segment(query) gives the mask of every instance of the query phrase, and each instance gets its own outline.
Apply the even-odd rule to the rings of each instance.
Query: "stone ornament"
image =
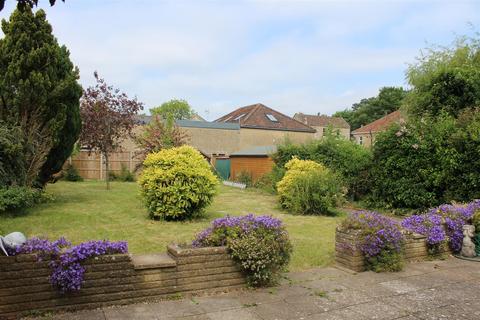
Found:
[[[24,244],[27,240],[26,236],[23,233],[19,232],[14,232],[9,234],[4,237],[0,235],[0,252],[3,252],[7,257],[8,255],[7,249],[12,249],[12,250],[19,246]]]
[[[461,253],[462,256],[467,257],[474,257],[476,256],[475,245],[472,241],[472,237],[474,237],[475,230],[475,226],[473,225],[464,225],[463,228],[463,235],[464,235]]]

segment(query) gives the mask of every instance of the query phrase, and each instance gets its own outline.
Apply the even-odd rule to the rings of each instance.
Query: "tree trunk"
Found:
[[[105,172],[106,188],[108,190],[110,190],[109,172],[109,160],[108,153],[105,153],[104,155],[105,159],[105,163],[106,173]]]

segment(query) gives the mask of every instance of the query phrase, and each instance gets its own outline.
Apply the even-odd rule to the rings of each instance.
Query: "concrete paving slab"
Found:
[[[404,317],[410,314],[404,310],[402,310],[384,302],[380,301],[374,301],[372,302],[366,303],[349,307],[348,309],[357,313],[368,319],[394,319]]]

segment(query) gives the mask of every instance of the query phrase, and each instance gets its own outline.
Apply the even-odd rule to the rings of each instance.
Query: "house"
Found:
[[[232,180],[236,180],[239,175],[245,172],[249,174],[254,182],[272,170],[274,163],[270,156],[277,151],[276,146],[258,146],[255,147],[235,152],[230,155],[230,176]]]
[[[356,143],[362,145],[366,147],[370,147],[374,144],[376,135],[380,132],[386,131],[391,125],[395,123],[399,123],[404,120],[404,118],[399,110],[397,110],[381,118],[376,120],[353,131],[352,132],[352,137]]]
[[[305,124],[279,112],[260,103],[255,104],[239,108],[215,120],[216,123],[232,123],[240,125],[240,134],[238,144],[234,151],[238,151],[254,147],[261,146],[277,145],[287,139],[294,143],[303,143],[313,139],[316,132],[313,128]]]
[[[343,118],[339,117],[333,117],[325,115],[321,115],[319,112],[317,115],[309,115],[301,113],[296,113],[293,118],[315,129],[316,130],[315,137],[316,139],[320,139],[326,134],[329,129],[334,133],[343,137],[346,139],[350,139],[350,125]]]

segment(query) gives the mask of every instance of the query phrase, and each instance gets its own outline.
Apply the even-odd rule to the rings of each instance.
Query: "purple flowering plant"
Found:
[[[399,271],[403,266],[401,255],[405,240],[400,224],[395,220],[376,212],[368,211],[358,211],[351,214],[342,222],[341,227],[345,230],[358,230],[360,238],[359,248],[365,257],[369,268],[376,271]]]
[[[426,236],[428,245],[433,248],[438,247],[447,241],[453,253],[461,250],[463,238],[463,225],[470,223],[476,211],[480,210],[480,200],[476,200],[466,204],[445,204],[429,210],[425,214],[411,216],[406,218],[402,221],[402,226],[409,231],[418,233]]]
[[[287,231],[280,220],[269,216],[257,216],[250,214],[243,216],[228,216],[214,220],[211,226],[198,234],[192,243],[192,247],[222,246],[226,246],[233,259],[238,262],[243,271],[246,273],[249,284],[254,286],[258,286],[270,284],[278,278],[278,273],[283,270],[287,266],[291,256],[292,248]]]
[[[52,270],[49,282],[62,293],[72,292],[80,290],[84,278],[85,268],[81,264],[81,262],[90,258],[110,254],[122,254],[128,252],[128,247],[125,241],[114,242],[106,241],[90,241],[71,247],[71,243],[63,237],[53,242],[46,239],[34,238],[29,239],[25,244],[16,248],[14,252],[9,252],[13,255],[24,254],[36,254],[38,261],[50,261],[49,265]]]

